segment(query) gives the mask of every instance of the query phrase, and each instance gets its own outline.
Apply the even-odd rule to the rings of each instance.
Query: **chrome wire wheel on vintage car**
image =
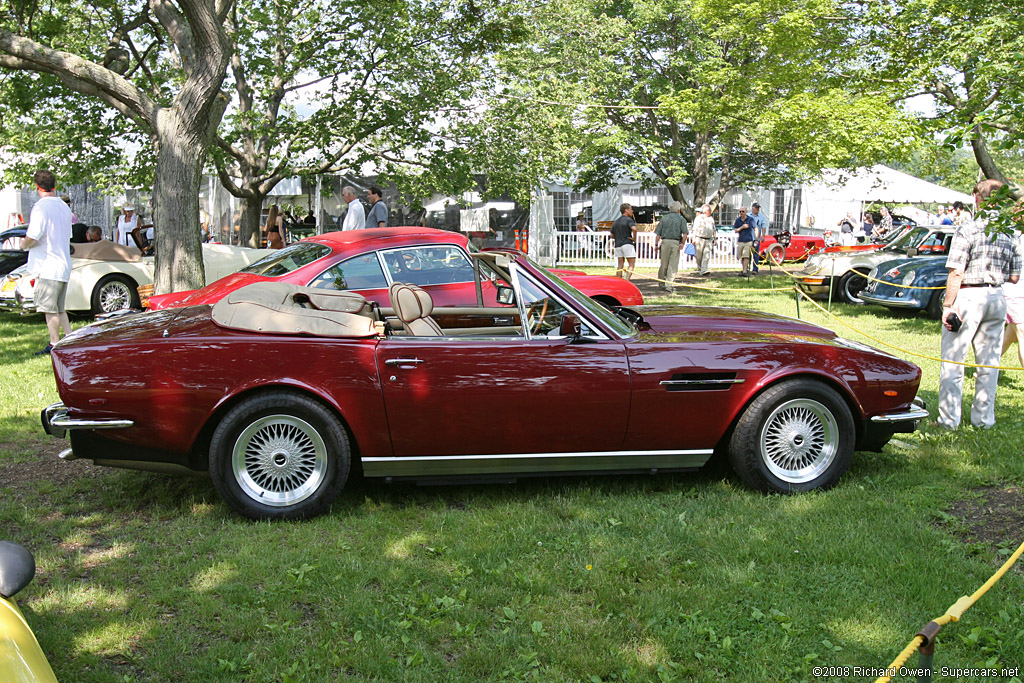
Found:
[[[786,492],[804,491],[832,486],[848,467],[852,456],[856,431],[850,407],[837,390],[819,380],[807,377],[799,377],[774,384],[755,397],[742,411],[729,442],[729,460],[736,473],[751,487],[765,491]]]
[[[347,432],[337,416],[329,407],[307,395],[288,390],[269,390],[242,399],[220,419],[211,437],[209,471],[215,487],[229,506],[241,514],[254,519],[301,519],[321,513],[334,501],[346,483],[350,467],[351,454]]]
[[[240,434],[233,448],[232,463],[234,477],[245,494],[269,506],[286,506],[301,502],[315,492],[323,479],[327,468],[327,450],[323,439],[309,423],[290,415],[271,415],[255,421]]]
[[[140,302],[135,283],[125,275],[113,274],[102,278],[94,289],[91,302],[91,310],[94,315],[109,313],[127,308],[140,307]]]
[[[781,480],[795,484],[807,483],[819,477],[834,462],[838,448],[838,426],[835,416],[823,405],[817,401],[809,399],[794,399],[779,406],[769,415],[761,432],[760,445],[762,456],[769,471]]]

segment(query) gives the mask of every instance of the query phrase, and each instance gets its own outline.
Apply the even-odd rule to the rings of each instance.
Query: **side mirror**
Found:
[[[913,247],[909,247],[906,251],[906,255],[909,257],[913,257],[917,255],[918,255],[918,249]]]
[[[500,285],[496,285],[496,291],[497,303],[505,305],[512,305],[515,301],[515,296],[514,291],[511,287]]]
[[[560,336],[568,337],[573,340],[579,340],[582,336],[582,324],[578,316],[568,313],[563,315],[560,323],[559,332]]]

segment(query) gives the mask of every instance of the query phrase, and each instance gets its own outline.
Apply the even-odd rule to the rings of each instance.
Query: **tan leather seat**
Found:
[[[389,298],[396,315],[403,324],[408,334],[414,336],[444,336],[444,333],[434,320],[429,317],[433,309],[433,301],[429,294],[418,286],[395,282],[389,289]]]

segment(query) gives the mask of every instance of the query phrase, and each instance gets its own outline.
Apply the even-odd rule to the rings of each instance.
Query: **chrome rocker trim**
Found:
[[[714,448],[686,450],[593,452],[432,456],[362,457],[364,476],[371,477],[435,476],[558,472],[678,469],[695,469],[701,467],[713,454]]]
[[[52,436],[64,439],[66,430],[81,429],[111,429],[132,427],[135,423],[129,419],[113,418],[77,419],[69,417],[68,410],[63,403],[57,402],[44,409],[41,417],[44,431]]]

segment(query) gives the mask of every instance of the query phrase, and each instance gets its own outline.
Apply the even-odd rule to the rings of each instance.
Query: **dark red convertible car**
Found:
[[[388,289],[394,282],[411,283],[426,289],[438,306],[475,305],[478,301],[469,251],[476,249],[469,245],[467,234],[421,227],[388,227],[390,228],[327,233],[310,237],[268,256],[236,273],[220,279],[201,289],[149,297],[147,307],[153,310],[199,304],[214,304],[230,292],[255,282],[275,281],[326,289],[357,291],[370,300],[386,306]],[[581,271],[552,270],[587,295],[608,306],[636,306],[644,303],[641,292],[632,282],[612,276],[591,276]],[[495,305],[495,289],[488,281],[482,287],[483,303]]]
[[[43,410],[43,429],[60,438],[70,429],[71,446],[60,457],[92,459],[96,464],[157,471],[207,472],[230,508],[251,518],[300,518],[322,513],[341,492],[354,467],[368,477],[419,480],[482,478],[508,480],[527,475],[695,470],[721,452],[746,484],[764,491],[794,492],[833,486],[847,468],[855,450],[879,450],[895,432],[913,431],[927,413],[916,400],[920,368],[806,322],[763,313],[723,308],[668,306],[638,311],[604,307],[512,250],[473,253],[471,268],[479,299],[487,282],[498,305],[435,307],[430,294],[414,284],[393,283],[384,307],[356,293],[263,281],[235,290],[216,303],[123,316],[81,328],[54,346],[52,360],[61,401]]]

